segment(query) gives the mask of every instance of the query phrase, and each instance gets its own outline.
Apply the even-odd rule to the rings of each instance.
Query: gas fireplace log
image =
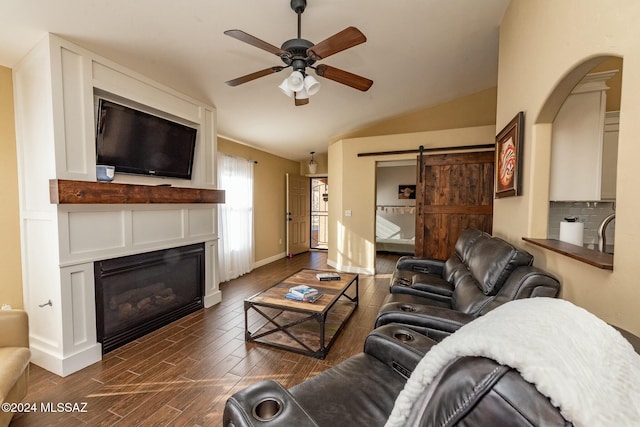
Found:
[[[137,314],[137,309],[133,309],[135,308],[129,303],[122,303],[118,308],[118,314],[119,312],[120,319],[126,319],[132,317]]]
[[[157,296],[164,297],[168,297],[175,294],[172,288],[165,288],[159,292]]]
[[[156,297],[155,300],[155,304],[158,306],[165,306],[169,304],[175,300],[177,296],[173,293],[169,295],[162,297]]]
[[[150,297],[146,297],[140,300],[139,300],[136,306],[141,311],[143,311],[149,307],[152,303],[152,298]]]
[[[141,299],[158,294],[167,287],[164,283],[161,282],[143,287],[142,288],[129,290],[113,296],[109,300],[109,308],[116,311],[122,303],[130,303],[134,305],[138,303]]]

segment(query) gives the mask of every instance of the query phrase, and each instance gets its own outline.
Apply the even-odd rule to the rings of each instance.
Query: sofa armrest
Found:
[[[0,339],[0,347],[29,347],[29,338],[28,317],[26,311],[14,309],[12,310],[0,310]]]
[[[264,380],[234,394],[226,401],[223,417],[223,426],[246,427],[259,425],[263,426],[284,427],[292,426],[309,427],[318,427],[317,424],[295,399],[291,393],[275,380]]]
[[[475,316],[459,311],[446,308],[429,305],[415,304],[403,302],[390,302],[383,305],[378,314],[375,325],[375,328],[392,323],[398,323],[406,326],[434,340],[439,341],[445,337],[453,333],[466,324],[475,319]]]
[[[424,356],[437,342],[405,326],[397,324],[388,324],[373,330],[366,338],[364,348],[364,352],[374,357],[393,369],[403,377],[408,378],[417,365]]]
[[[422,298],[427,298],[445,303],[448,305],[451,305],[452,297],[448,296],[431,292],[430,291],[431,289],[427,290],[423,289],[425,288],[419,289],[417,287],[406,284],[399,284],[397,283],[390,286],[390,294],[404,294],[411,295]]]
[[[495,308],[505,303],[518,299],[537,297],[545,297],[554,298],[559,294],[561,287],[559,280],[553,275],[534,266],[522,266],[514,270],[496,296],[485,305],[481,309],[478,314],[483,315]]]
[[[445,261],[433,259],[425,259],[409,256],[403,256],[396,262],[396,269],[437,275],[441,276],[444,268]]]

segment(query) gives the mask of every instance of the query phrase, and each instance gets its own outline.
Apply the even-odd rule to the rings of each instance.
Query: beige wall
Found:
[[[406,150],[415,150],[421,145],[427,148],[485,144],[492,144],[495,140],[496,87],[442,104],[380,122],[350,134],[349,138],[340,139],[329,146],[328,163],[330,193],[329,214],[329,239],[328,260],[334,266],[348,271],[371,273],[375,270],[375,232],[376,162],[381,161],[415,159],[417,154],[410,154],[358,157],[358,153]],[[352,216],[344,215],[349,210]]]
[[[254,166],[254,224],[255,246],[255,258],[258,266],[267,261],[272,261],[285,255],[286,232],[285,211],[286,206],[285,195],[285,174],[299,175],[300,169],[300,163],[282,158],[245,145],[233,142],[218,136],[218,151],[227,154],[241,157],[259,162]]]
[[[441,104],[377,122],[345,135],[337,139],[343,139],[370,136],[388,135],[429,131],[488,125],[495,125],[497,87],[492,87],[470,95],[452,100]]]
[[[12,78],[11,70],[0,66],[0,182],[2,186],[0,193],[0,234],[3,240],[0,249],[0,304],[8,304],[16,308],[23,308],[22,280],[21,269],[18,190],[16,144],[15,135]]]
[[[500,38],[498,93],[496,129],[500,129],[519,111],[526,111],[523,196],[495,200],[493,233],[523,246],[535,255],[535,264],[560,276],[563,287],[563,297],[592,312],[609,322],[640,335],[640,287],[638,283],[637,253],[640,246],[640,228],[638,224],[640,176],[637,172],[637,160],[640,156],[640,146],[637,142],[640,127],[640,67],[640,3],[635,0],[619,0],[613,8],[610,3],[597,0],[512,0],[501,25]],[[620,104],[621,115],[619,141],[616,235],[616,242],[613,272],[602,270],[543,249],[522,242],[522,236],[546,238],[548,209],[550,144],[553,118],[564,99],[575,84],[606,55],[624,57],[624,71]]]
[[[331,265],[342,270],[370,274],[375,271],[376,162],[381,161],[415,159],[417,154],[366,156],[358,157],[358,153],[365,153],[377,151],[416,150],[421,144],[426,148],[448,147],[493,144],[495,140],[495,125],[445,130],[349,139],[336,142],[329,147],[329,168],[330,190],[329,217],[329,241],[328,258]],[[344,211],[351,211],[351,216],[346,215]],[[342,183],[337,189],[337,183]]]

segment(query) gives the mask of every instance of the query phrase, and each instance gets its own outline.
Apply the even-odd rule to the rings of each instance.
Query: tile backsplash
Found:
[[[615,211],[615,202],[581,202],[550,202],[548,234],[548,239],[558,239],[560,231],[560,222],[566,217],[576,217],[579,221],[584,223],[584,244],[598,244],[597,230],[603,219]],[[608,226],[606,232],[606,240],[608,245],[614,244],[615,228],[615,218]]]

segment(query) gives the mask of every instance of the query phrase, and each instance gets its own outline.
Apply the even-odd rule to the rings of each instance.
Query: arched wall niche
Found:
[[[618,56],[608,55],[602,55],[589,58],[577,65],[563,76],[550,94],[543,106],[536,119],[534,124],[552,124],[555,118],[566,99],[578,83],[589,73],[595,68],[606,61],[612,59],[617,58],[622,59]]]
[[[536,180],[540,180],[535,199],[535,203],[555,205],[550,201],[550,187],[552,140],[554,121],[567,98],[575,88],[587,74],[608,70],[618,69],[619,72],[615,82],[611,78],[611,88],[608,92],[612,95],[614,106],[607,105],[607,111],[614,110],[619,112],[622,80],[622,66],[623,58],[617,55],[603,54],[587,58],[579,63],[562,76],[545,101],[534,122],[533,129],[533,136],[536,146],[544,148],[534,165]],[[558,238],[557,234],[558,230],[553,230],[551,225],[557,222],[556,206],[537,211],[538,216],[531,218],[532,229],[541,231],[550,238]],[[591,224],[589,229],[585,229],[585,247],[597,249],[597,242],[593,242],[596,228]],[[609,204],[600,204],[601,211],[595,215],[607,216],[613,204],[609,202]],[[609,230],[610,242],[613,235],[614,227]],[[578,207],[578,203],[573,203]]]

